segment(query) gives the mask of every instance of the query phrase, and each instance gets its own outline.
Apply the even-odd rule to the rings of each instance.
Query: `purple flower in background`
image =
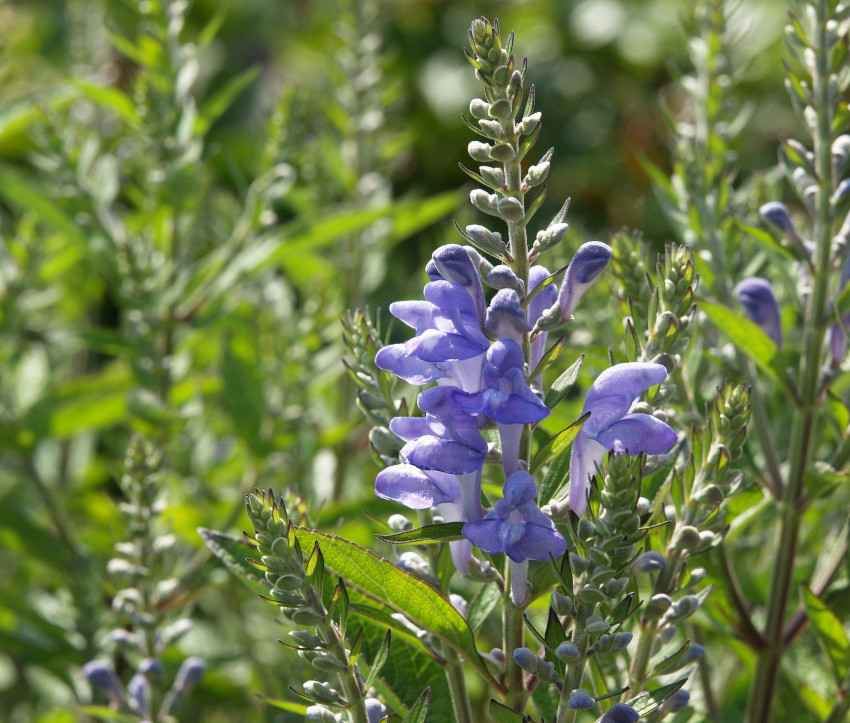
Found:
[[[782,334],[778,307],[771,284],[766,279],[758,277],[751,277],[743,280],[736,286],[733,293],[742,305],[748,318],[760,327],[775,344],[780,349],[782,345]]]
[[[666,452],[677,439],[676,433],[669,425],[650,415],[628,412],[634,403],[644,391],[664,381],[668,372],[661,364],[635,362],[616,365],[602,372],[594,382],[585,399],[583,413],[591,413],[574,441],[571,455],[570,472],[569,508],[580,516],[586,509],[589,483],[597,465],[603,460],[607,451],[655,454]]]
[[[558,293],[558,304],[562,320],[568,320],[577,306],[583,294],[589,289],[605,268],[610,260],[613,252],[611,247],[601,242],[594,241],[586,243],[579,247],[570,263]]]
[[[463,529],[464,536],[474,544],[492,554],[504,553],[511,559],[511,596],[516,605],[522,605],[527,597],[526,580],[528,559],[545,560],[550,556],[559,557],[566,551],[566,540],[556,529],[554,523],[535,504],[536,485],[531,475],[524,471],[518,471],[508,478],[503,488],[504,496],[482,519],[467,522]]]
[[[759,215],[768,223],[784,234],[788,234],[798,238],[799,236],[788,209],[786,205],[780,202],[774,202],[764,203],[759,209]]]
[[[847,336],[841,324],[837,322],[830,327],[828,334],[830,353],[833,363],[837,365],[841,365],[846,354],[848,342]],[[837,294],[840,294],[850,282],[850,255],[848,255],[843,266]],[[850,327],[850,313],[841,318],[845,327]]]
[[[82,671],[91,684],[100,688],[107,692],[112,699],[117,702],[122,702],[124,699],[124,692],[123,687],[117,675],[112,667],[107,663],[101,660],[92,660],[84,665]]]

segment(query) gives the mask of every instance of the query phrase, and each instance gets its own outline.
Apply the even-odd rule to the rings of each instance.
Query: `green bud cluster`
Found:
[[[643,328],[646,322],[651,291],[651,287],[647,280],[646,257],[646,247],[639,232],[623,229],[613,236],[610,243],[614,250],[611,262],[614,274],[618,282],[618,295],[621,301],[628,305],[634,327]]]
[[[371,425],[370,438],[371,447],[378,463],[382,466],[390,466],[399,462],[399,453],[404,443],[388,429],[390,421],[394,416],[404,416],[408,414],[406,400],[396,401],[395,396],[396,380],[389,372],[379,369],[374,362],[377,351],[384,346],[381,336],[378,322],[373,323],[364,311],[358,309],[349,313],[343,323],[343,341],[351,358],[343,363],[357,386],[357,404]]]
[[[691,328],[696,311],[694,294],[698,281],[695,271],[693,252],[690,247],[667,244],[663,255],[659,255],[655,275],[652,280],[653,286],[648,305],[647,327],[644,354],[646,360],[653,361],[661,354],[669,355],[677,367],[689,342]]]

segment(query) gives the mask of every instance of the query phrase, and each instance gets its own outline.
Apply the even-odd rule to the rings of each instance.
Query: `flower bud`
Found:
[[[521,134],[524,135],[528,135],[534,131],[540,122],[542,116],[540,112],[536,112],[528,116],[523,117],[519,125]]]
[[[480,166],[479,173],[483,180],[491,187],[500,189],[504,187],[506,182],[504,170],[502,168],[487,166]]]
[[[768,223],[783,233],[789,233],[797,236],[796,229],[787,207],[782,202],[770,202],[762,205],[759,209],[760,216]]]
[[[289,632],[289,634],[295,641],[299,647],[307,649],[315,649],[323,647],[322,640],[315,634],[305,630],[294,630]]]
[[[571,642],[565,641],[556,648],[555,653],[559,659],[568,665],[575,664],[581,660],[581,654],[578,648]]]
[[[683,689],[679,689],[663,702],[659,709],[660,715],[664,716],[678,711],[688,705],[690,699],[690,695],[688,691]]]
[[[575,610],[575,605],[572,598],[564,595],[557,591],[554,591],[551,596],[551,600],[552,606],[558,616],[569,615]]]
[[[490,194],[482,189],[473,189],[470,193],[470,200],[473,206],[486,213],[493,215],[497,215],[497,209],[498,197],[494,194]]]
[[[381,701],[372,697],[367,697],[364,702],[366,708],[368,723],[379,723],[386,718],[387,709]]]
[[[512,109],[510,101],[504,98],[497,100],[490,105],[488,111],[490,117],[502,120],[506,120],[512,117]]]
[[[504,163],[510,163],[516,156],[516,152],[514,148],[510,143],[503,142],[495,145],[489,150],[489,157],[487,160],[492,159]]]
[[[291,613],[290,617],[294,623],[307,627],[311,627],[325,622],[325,617],[320,613],[309,608],[303,608],[305,609],[296,610]]]
[[[544,161],[538,164],[530,166],[523,180],[523,184],[531,187],[539,185],[547,178],[550,168],[550,161]]]
[[[492,268],[488,274],[487,278],[491,286],[498,289],[511,289],[515,290],[519,293],[522,288],[521,282],[513,271],[509,266],[500,264]]]
[[[671,543],[672,549],[681,550],[687,550],[697,547],[700,543],[700,537],[699,530],[692,526],[686,525],[677,528],[674,533]]]
[[[598,719],[596,723],[636,723],[640,718],[640,714],[633,708],[627,704],[619,703],[613,706],[602,716]]]
[[[590,615],[587,619],[585,625],[585,632],[591,635],[604,633],[608,631],[610,627],[608,623],[604,619],[597,615]]]
[[[667,594],[656,594],[651,597],[645,609],[644,616],[645,620],[656,620],[662,617],[672,605],[672,600]]]
[[[529,649],[524,647],[520,647],[515,650],[513,655],[516,665],[529,673],[536,674],[542,660]]]
[[[489,115],[490,104],[479,98],[471,100],[469,107],[470,114],[477,119],[486,119]]]
[[[654,551],[650,551],[642,554],[633,562],[630,569],[632,573],[644,573],[655,572],[663,568],[666,564],[666,560],[662,554]]]
[[[733,292],[735,296],[741,303],[748,318],[760,327],[774,342],[778,348],[782,348],[782,333],[778,307],[771,284],[765,279],[758,277],[752,277],[743,280],[736,286]]]
[[[576,252],[567,270],[559,290],[558,303],[561,319],[568,320],[577,306],[581,297],[600,275],[610,260],[613,252],[610,246],[601,242],[589,242],[582,245]]]
[[[334,655],[329,653],[319,653],[312,658],[311,665],[322,672],[335,673],[346,671],[348,667],[346,663]]]
[[[314,705],[308,707],[305,713],[307,720],[316,723],[339,723],[342,719],[341,714],[335,714],[326,707],[318,705]]]
[[[468,144],[468,155],[474,160],[480,162],[487,162],[494,159],[491,154],[492,147],[488,144],[477,141],[473,141]]]
[[[196,656],[192,656],[184,660],[178,672],[173,685],[173,688],[176,692],[181,693],[197,685],[205,672],[206,666],[205,660]]]
[[[568,702],[568,707],[574,710],[587,710],[593,708],[595,701],[587,692],[581,689],[571,691]]]
[[[99,687],[108,693],[113,700],[118,701],[123,700],[124,694],[123,687],[116,673],[109,664],[101,660],[93,660],[83,665],[83,673],[92,685]]]
[[[322,703],[339,703],[343,700],[339,693],[326,683],[314,680],[308,680],[303,685],[304,692],[310,697]]]
[[[509,196],[498,200],[496,207],[500,216],[507,221],[514,222],[518,222],[522,220],[524,216],[524,210],[522,202],[513,197]]]

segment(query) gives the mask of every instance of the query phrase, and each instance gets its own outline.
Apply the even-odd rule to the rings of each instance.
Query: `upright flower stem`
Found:
[[[803,485],[817,423],[819,375],[825,331],[824,315],[829,287],[831,228],[830,198],[834,184],[831,160],[832,113],[828,82],[830,65],[826,26],[829,16],[830,3],[824,0],[817,3],[813,42],[815,62],[812,72],[814,107],[817,123],[813,136],[817,185],[815,204],[814,238],[815,244],[813,281],[805,309],[803,354],[800,358],[797,377],[800,381],[800,406],[794,410],[787,482],[780,504],[782,513],[780,525],[777,563],[768,600],[767,620],[764,635],[767,645],[760,654],[750,701],[749,722],[760,723],[770,720],[777,676],[785,647],[783,629],[793,574],[803,507]]]
[[[577,710],[569,708],[568,703],[572,691],[581,687],[584,675],[587,659],[587,653],[589,646],[589,636],[584,630],[586,621],[595,609],[595,604],[581,604],[577,611],[572,641],[578,650],[580,655],[579,660],[575,664],[568,668],[560,698],[555,723],[574,723],[578,714]]]
[[[505,592],[502,609],[503,631],[503,648],[506,658],[505,686],[507,693],[507,705],[517,712],[523,712],[527,697],[524,685],[524,672],[516,663],[513,656],[513,651],[524,646],[523,610],[515,605],[510,597],[511,584],[509,560],[505,561]]]

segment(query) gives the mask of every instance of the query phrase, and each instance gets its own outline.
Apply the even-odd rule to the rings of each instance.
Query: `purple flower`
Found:
[[[440,247],[433,252],[431,259],[426,266],[426,272],[432,281],[442,279],[459,285],[464,288],[473,301],[477,313],[480,319],[484,316],[485,301],[483,289],[478,271],[475,264],[464,247],[456,244],[449,244]]]
[[[516,291],[512,289],[502,289],[496,293],[488,307],[485,322],[485,328],[495,333],[499,340],[510,339],[518,344],[522,343],[523,335],[532,329],[527,320],[525,311],[521,306],[519,297]]]
[[[145,717],[149,714],[150,700],[150,686],[147,679],[143,673],[137,673],[131,677],[128,684],[127,691],[130,699],[130,703],[136,713]]]
[[[782,233],[790,234],[795,237],[799,237],[797,231],[786,205],[780,202],[769,202],[762,205],[759,209],[759,215],[768,223],[773,226]]]
[[[569,508],[579,516],[586,510],[589,482],[597,465],[603,460],[607,451],[656,454],[666,452],[678,438],[675,431],[665,423],[649,414],[629,413],[630,408],[644,391],[664,381],[668,372],[661,364],[635,362],[616,365],[602,372],[594,382],[585,399],[583,413],[590,412],[590,416],[575,439],[572,450],[570,468]]]
[[[837,322],[830,327],[828,334],[828,339],[831,358],[834,364],[841,365],[846,354],[848,341],[847,336],[841,324]],[[837,294],[840,294],[850,282],[850,255],[848,255],[843,266]],[[850,314],[846,314],[842,319],[843,323],[845,327],[850,327]]]
[[[178,693],[182,693],[198,684],[200,681],[206,669],[206,663],[204,659],[196,656],[190,656],[184,660],[179,669],[172,687]]]
[[[583,244],[576,252],[567,270],[559,290],[558,299],[561,319],[565,321],[569,319],[579,302],[583,294],[589,289],[605,268],[610,260],[613,252],[610,246],[601,242],[595,241]]]
[[[124,701],[124,692],[123,687],[117,675],[112,667],[107,663],[101,660],[92,660],[83,666],[83,672],[92,685],[99,687],[109,694],[114,701],[119,702]]]
[[[536,485],[531,475],[524,471],[518,471],[508,478],[503,488],[504,496],[482,519],[467,522],[463,529],[464,536],[474,544],[492,554],[504,553],[511,559],[511,596],[516,605],[522,605],[526,597],[526,579],[528,559],[545,560],[550,556],[559,557],[566,551],[566,540],[556,529],[554,523],[535,504]]]
[[[782,334],[778,306],[770,282],[763,278],[757,277],[751,277],[743,280],[736,286],[733,293],[742,305],[748,318],[760,327],[775,344],[780,349],[782,345]]]
[[[386,468],[377,474],[375,490],[378,497],[395,501],[412,509],[428,509],[436,506],[446,522],[458,522],[470,519],[466,512],[464,502],[478,518],[481,514],[480,493],[481,469],[458,476],[434,470],[423,470],[408,462]],[[456,567],[461,574],[467,574],[471,555],[471,544],[468,540],[450,541],[450,551]]]

